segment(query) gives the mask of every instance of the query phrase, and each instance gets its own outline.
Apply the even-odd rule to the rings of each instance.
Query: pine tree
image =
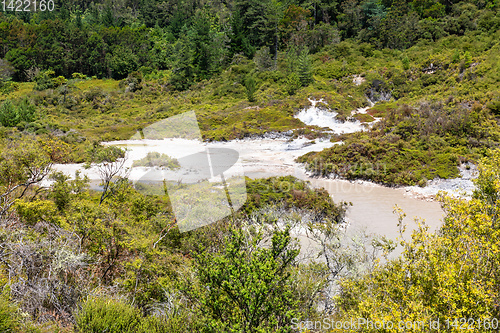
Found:
[[[313,80],[312,73],[312,65],[308,50],[307,49],[303,49],[299,56],[298,61],[298,75],[302,86],[306,86],[310,84]]]
[[[19,105],[16,112],[18,120],[19,121],[30,122],[34,121],[35,115],[35,106],[30,102],[28,98],[24,98]]]
[[[244,83],[246,90],[247,97],[249,102],[255,102],[255,93],[257,89],[256,87],[256,83],[254,78],[252,75],[248,75],[245,79]]]
[[[15,126],[19,122],[18,115],[16,108],[13,104],[8,98],[0,107],[0,124],[3,126],[7,127],[11,127]]]
[[[285,89],[286,89],[289,95],[294,95],[301,86],[301,82],[299,76],[298,77],[297,73],[292,73],[287,77],[286,82]]]

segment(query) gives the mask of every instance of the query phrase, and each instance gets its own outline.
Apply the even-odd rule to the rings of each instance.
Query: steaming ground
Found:
[[[344,121],[337,119],[338,113],[326,109],[326,108],[316,106],[320,103],[327,105],[322,99],[318,101],[310,99],[311,107],[305,108],[295,115],[295,117],[307,125],[312,125],[330,128],[330,132],[336,134],[345,134],[368,130],[372,125],[380,120],[380,118],[375,118],[375,121],[368,123],[359,121],[352,117],[356,114],[365,114],[370,107],[360,108],[351,112],[351,117]],[[371,106],[374,104],[369,101]]]

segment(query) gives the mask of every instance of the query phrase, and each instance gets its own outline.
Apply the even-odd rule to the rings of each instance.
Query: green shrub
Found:
[[[86,80],[87,78],[87,76],[81,73],[75,72],[77,73],[73,73],[72,76],[75,79],[79,79]]]
[[[0,105],[0,125],[7,127],[13,127],[17,125],[22,122],[27,123],[34,121],[35,117],[35,106],[26,98],[24,98],[17,107],[8,99]]]
[[[106,95],[103,91],[101,87],[92,87],[88,92],[87,90],[84,94],[84,97],[86,101],[91,102],[97,99],[106,97]]]
[[[172,333],[177,332],[181,333],[192,331],[198,331],[194,329],[196,324],[197,323],[191,323],[189,319],[184,316],[174,316],[167,318],[158,317],[152,316],[144,317],[140,325],[137,330],[138,333],[163,333],[170,332]]]
[[[127,92],[134,92],[138,90],[142,89],[143,74],[138,71],[136,71],[129,74],[126,79],[122,80],[119,84],[120,88],[125,88],[126,93]]]
[[[336,205],[324,189],[311,189],[307,182],[302,181],[292,176],[284,176],[282,177],[273,177],[261,179],[247,179],[246,183],[247,191],[247,200],[245,204],[241,209],[245,213],[249,214],[258,208],[276,204],[281,204],[286,208],[294,207],[310,211],[319,219],[327,217],[340,222],[343,218],[345,213],[345,207],[341,204]]]
[[[244,83],[246,90],[247,97],[249,102],[255,102],[255,93],[257,89],[256,86],[255,78],[251,75],[248,75],[245,80]]]
[[[306,86],[310,84],[313,80],[312,73],[312,64],[311,59],[309,53],[307,49],[303,49],[299,56],[298,61],[298,66],[297,73],[299,77],[302,86]]]
[[[410,69],[410,61],[408,57],[406,56],[402,59],[403,69],[406,70]]]
[[[6,332],[4,333],[13,332],[20,332],[20,319],[16,316],[17,308],[7,300],[4,296],[0,296],[0,332]]]
[[[294,265],[296,257],[301,251],[293,246],[289,227],[282,231],[274,231],[269,249],[263,246],[261,233],[251,240],[240,230],[231,230],[231,234],[225,238],[225,247],[218,252],[204,251],[195,257],[195,265],[201,288],[192,292],[193,296],[200,300],[200,306],[205,316],[207,332],[288,332],[293,318],[300,316],[298,299],[294,295],[295,287],[291,280],[290,268]]]
[[[472,57],[470,53],[467,51],[466,53],[465,51],[464,60],[464,64],[466,68],[470,66],[471,65],[473,61],[472,62]]]
[[[3,81],[5,82],[0,81],[0,92],[3,94],[8,94],[15,91],[19,90],[19,84],[18,82],[8,81]]]
[[[285,88],[288,94],[290,95],[294,95],[301,87],[301,82],[299,76],[295,73],[291,73],[286,79],[286,83]]]
[[[141,320],[141,315],[139,310],[130,305],[120,301],[111,299],[93,298],[83,303],[81,309],[77,312],[75,317],[76,323],[76,328],[78,332],[87,333],[100,333],[104,332],[111,333],[119,333],[136,332]]]
[[[493,100],[495,101],[491,101],[486,105],[488,109],[496,115],[500,115],[500,100]]]
[[[18,122],[17,111],[15,107],[12,102],[8,99],[0,105],[0,123],[2,126],[9,127],[14,127]]]
[[[56,78],[53,77],[55,73],[53,70],[48,70],[46,71],[40,72],[39,74],[35,76],[34,80],[36,83],[34,89],[39,91],[47,89],[53,89],[58,87],[67,82],[67,81],[64,77],[60,76]]]
[[[28,122],[26,123],[33,122],[35,119],[35,107],[27,97],[22,100],[18,106],[17,111],[18,120],[21,121]]]
[[[170,169],[174,170],[180,168],[180,165],[177,159],[171,157],[165,154],[161,154],[157,152],[149,152],[145,158],[138,160],[134,161],[133,164],[134,167],[138,166],[151,167],[158,167]]]

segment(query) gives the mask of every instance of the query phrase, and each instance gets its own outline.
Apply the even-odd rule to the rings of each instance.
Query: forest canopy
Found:
[[[73,73],[82,73],[88,76],[122,79],[133,71],[172,70],[171,84],[175,89],[186,89],[194,82],[210,78],[228,66],[236,55],[241,54],[251,58],[257,55],[270,59],[266,65],[276,67],[277,52],[293,48],[305,48],[311,53],[318,52],[322,47],[347,39],[368,43],[378,48],[407,49],[422,40],[433,41],[449,35],[459,36],[478,29],[485,32],[496,31],[500,25],[496,2],[491,0],[463,1],[395,1],[353,0],[339,1],[325,0],[303,1],[196,1],[192,0],[174,1],[142,0],[138,2],[125,0],[92,2],[72,0],[68,1],[55,1],[53,12],[18,12],[6,11],[0,14],[0,58],[9,65],[0,63],[0,71],[12,73],[14,81],[31,81],[39,71],[53,70],[56,76],[70,78]]]

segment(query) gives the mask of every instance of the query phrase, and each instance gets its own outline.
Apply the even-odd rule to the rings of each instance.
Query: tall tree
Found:
[[[269,20],[269,24],[273,27],[274,33],[274,41],[275,61],[274,68],[277,69],[278,50],[279,44],[279,30],[278,28],[280,23],[283,18],[285,11],[285,5],[283,2],[276,0],[270,0],[266,5],[267,16]]]

